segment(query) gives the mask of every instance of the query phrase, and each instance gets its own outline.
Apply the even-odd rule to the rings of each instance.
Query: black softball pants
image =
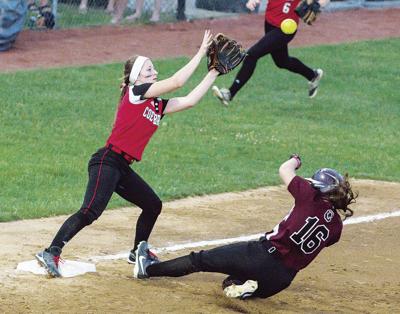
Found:
[[[274,26],[265,21],[265,35],[254,45],[247,51],[247,55],[234,81],[229,89],[231,94],[232,99],[238,91],[243,87],[253,74],[258,60],[269,53],[277,67],[282,68],[301,75],[310,81],[315,77],[314,70],[302,63],[299,59],[289,56],[288,51],[288,43],[294,38],[296,33],[289,35],[283,33],[280,28]]]
[[[289,286],[297,273],[296,271],[286,268],[277,257],[272,256],[267,250],[261,241],[251,241],[232,244],[219,247],[209,250],[203,250],[197,253],[193,252],[188,255],[171,260],[151,265],[146,270],[147,274],[151,277],[163,276],[174,277],[184,276],[196,272],[214,272],[228,274],[233,278],[243,281],[249,280],[254,280],[258,281],[258,288],[253,295],[255,297],[267,298],[281,291]]]
[[[137,174],[131,169],[128,162],[120,155],[107,148],[100,148],[91,158],[88,165],[88,172],[89,178],[83,203],[79,211],[68,218],[61,227],[54,239],[50,247],[55,246],[61,248],[79,232],[83,228],[98,219],[105,209],[113,193],[115,192],[128,201],[140,207],[142,211],[137,221],[134,248],[135,249],[140,241],[147,241],[159,214],[162,208],[162,202],[149,185]]]

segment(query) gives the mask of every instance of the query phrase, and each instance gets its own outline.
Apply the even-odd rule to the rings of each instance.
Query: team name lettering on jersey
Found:
[[[160,122],[161,116],[161,115],[155,113],[151,108],[147,107],[146,107],[143,113],[143,117],[144,117],[153,123],[153,124],[158,126]]]

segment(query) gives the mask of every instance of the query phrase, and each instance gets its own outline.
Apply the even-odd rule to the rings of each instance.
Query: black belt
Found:
[[[120,155],[130,164],[135,160],[135,158],[126,153],[117,147],[111,144],[109,144],[105,147]]]

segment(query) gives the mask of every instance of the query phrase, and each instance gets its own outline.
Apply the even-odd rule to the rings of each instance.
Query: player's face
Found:
[[[155,69],[153,64],[152,63],[150,59],[146,60],[143,66],[139,76],[138,79],[139,80],[143,83],[153,83],[157,81],[157,77],[158,73]]]

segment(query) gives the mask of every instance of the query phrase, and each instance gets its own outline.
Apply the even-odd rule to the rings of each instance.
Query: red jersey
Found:
[[[335,243],[339,240],[342,231],[343,225],[341,218],[330,202],[322,199],[318,195],[318,191],[312,187],[310,183],[302,177],[295,176],[288,186],[288,191],[292,194],[295,200],[295,205],[283,221],[276,226],[272,231],[266,234],[266,238],[274,245],[281,255],[283,264],[290,269],[299,270],[306,267],[319,253],[322,249]]]
[[[143,84],[130,87],[120,102],[113,128],[106,144],[111,144],[115,146],[138,161],[140,161],[144,150],[150,139],[157,129],[168,101],[169,100],[155,98],[145,99],[143,97],[152,84]]]
[[[269,0],[267,6],[265,14],[265,18],[268,23],[276,27],[280,27],[281,23],[284,19],[290,18],[294,20],[298,25],[299,21],[299,16],[295,13],[295,9],[300,1],[301,0]]]

